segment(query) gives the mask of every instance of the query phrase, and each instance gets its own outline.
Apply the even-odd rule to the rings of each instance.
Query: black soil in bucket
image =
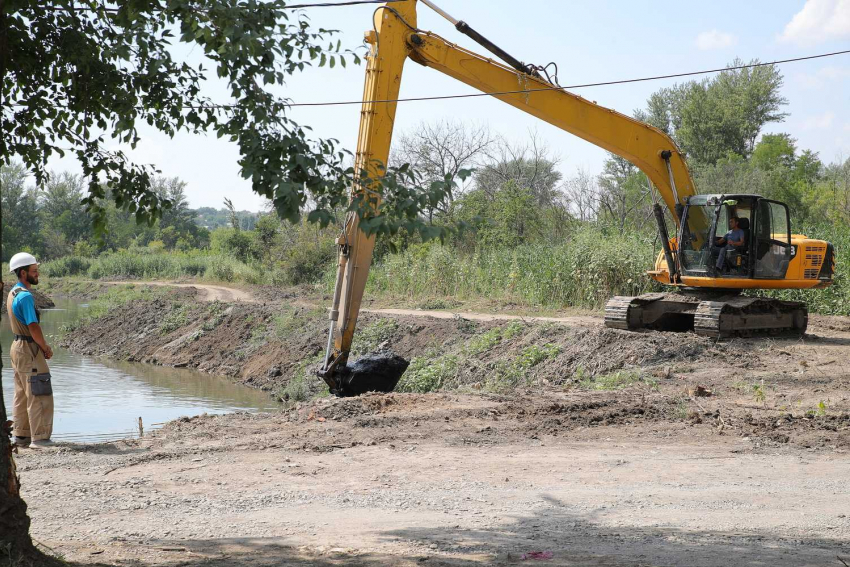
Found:
[[[382,353],[362,357],[354,363],[348,366],[340,373],[341,391],[335,394],[347,397],[360,395],[369,392],[378,392],[387,393],[392,392],[410,363],[406,359],[391,353]]]

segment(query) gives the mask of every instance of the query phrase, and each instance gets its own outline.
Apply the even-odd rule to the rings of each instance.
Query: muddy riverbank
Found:
[[[399,386],[400,391],[506,394],[521,392],[583,393],[588,403],[554,409],[540,419],[536,427],[615,426],[623,422],[700,424],[754,438],[755,442],[773,446],[788,444],[830,451],[850,446],[850,404],[847,392],[850,381],[850,322],[841,317],[812,317],[809,333],[803,338],[758,338],[715,341],[688,333],[634,333],[604,328],[601,318],[578,317],[560,322],[524,320],[437,318],[428,312],[401,314],[363,313],[353,355],[387,349],[413,361]],[[76,353],[193,369],[224,376],[268,392],[272,397],[294,403],[320,396],[327,388],[312,372],[324,351],[325,311],[299,297],[230,302],[208,301],[195,288],[156,289],[155,295],[127,301],[67,333],[62,344]]]
[[[50,297],[36,288],[33,288],[32,292],[37,309],[46,309],[54,307],[54,303]],[[16,285],[16,281],[10,282],[6,281],[3,285],[3,291],[2,295],[3,307],[5,309],[6,302],[9,291]]]

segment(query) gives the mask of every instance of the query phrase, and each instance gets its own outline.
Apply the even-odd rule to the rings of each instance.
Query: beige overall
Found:
[[[34,440],[44,440],[52,437],[54,405],[49,369],[44,354],[36,343],[28,342],[24,339],[15,339],[9,353],[14,371],[14,392],[13,409],[14,435],[20,437],[30,437]],[[7,311],[11,328],[15,336],[32,337],[29,328],[18,320],[11,309],[17,287],[12,289],[7,298]]]

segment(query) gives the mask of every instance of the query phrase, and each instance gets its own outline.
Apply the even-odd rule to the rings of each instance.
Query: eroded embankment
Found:
[[[54,307],[54,303],[48,296],[36,289],[31,289],[35,302],[36,309],[46,309]],[[4,308],[5,310],[7,295],[12,288],[17,283],[13,281],[14,282],[4,282],[3,287],[2,299]]]
[[[671,373],[657,367],[730,358],[750,358],[748,345],[716,345],[708,339],[686,334],[671,336],[659,333],[634,334],[592,325],[567,326],[558,324],[514,321],[471,321],[459,318],[449,320],[420,316],[385,316],[363,313],[352,352],[354,358],[368,352],[388,350],[414,361],[401,385],[401,390],[422,392],[463,388],[503,391],[525,387],[590,382],[601,376],[618,386],[642,380],[635,372]],[[286,387],[294,380],[307,380],[309,368],[318,363],[325,345],[326,322],[324,310],[287,302],[224,303],[196,301],[196,290],[182,288],[166,291],[156,290],[145,299],[133,299],[112,307],[97,318],[83,322],[65,336],[62,344],[77,353],[178,367],[187,367],[235,378],[246,384],[273,392]]]
[[[843,318],[815,318],[806,338],[736,339],[720,343],[688,333],[633,333],[603,328],[602,322],[571,325],[514,321],[475,321],[414,316],[383,316],[367,313],[362,316],[352,355],[387,349],[413,361],[397,390],[401,392],[452,391],[493,394],[563,392],[578,396],[569,403],[518,409],[515,416],[528,415],[532,433],[548,435],[583,427],[670,423],[685,423],[756,438],[759,443],[779,445],[789,442],[808,447],[837,448],[850,446],[850,405],[845,394],[850,383],[848,324]],[[96,319],[81,324],[67,335],[62,345],[84,354],[194,369],[230,377],[293,403],[324,395],[326,387],[312,372],[322,357],[326,329],[325,311],[304,305],[297,297],[247,304],[197,301],[193,289],[156,289],[142,298],[116,304]]]

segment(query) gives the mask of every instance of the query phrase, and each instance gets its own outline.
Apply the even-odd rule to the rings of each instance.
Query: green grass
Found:
[[[388,318],[383,318],[363,327],[359,328],[355,334],[351,350],[352,356],[357,356],[376,351],[381,344],[397,336],[398,334],[399,324],[397,320]]]
[[[488,351],[500,343],[502,339],[502,328],[495,328],[474,337],[467,342],[464,351],[469,356],[476,356]]]
[[[224,318],[225,314],[225,308],[223,303],[217,300],[208,304],[206,309],[208,317],[204,322],[202,328],[203,332],[208,332],[212,331],[220,325]]]
[[[503,327],[492,329],[470,339],[465,346],[463,350],[465,355],[470,356],[477,356],[492,349],[503,341],[509,340],[521,334],[523,327],[522,323],[513,322]]]
[[[320,308],[305,310],[293,307],[281,307],[282,311],[273,317],[270,331],[279,339],[285,339],[301,332],[305,330],[310,323],[327,317],[327,311]]]
[[[639,372],[629,370],[622,370],[611,373],[597,376],[588,376],[583,373],[578,374],[579,378],[578,383],[579,387],[586,390],[607,391],[623,389],[636,384],[642,383],[646,383],[652,386],[657,386],[657,383],[646,378]]]
[[[636,295],[656,288],[644,272],[654,265],[655,255],[651,240],[638,235],[605,234],[598,230],[588,229],[577,233],[568,242],[554,246],[550,244],[526,245],[510,248],[481,250],[472,254],[464,254],[451,247],[432,244],[412,246],[402,253],[389,255],[371,270],[368,293],[425,301],[434,297],[461,299],[485,298],[511,301],[533,306],[601,308],[612,295]]]
[[[165,296],[168,290],[163,288],[156,288],[131,285],[110,287],[102,294],[97,298],[90,301],[87,314],[88,318],[98,318],[117,308],[135,300],[151,300]]]
[[[647,277],[645,272],[653,267],[657,252],[652,234],[620,233],[587,226],[559,243],[526,244],[508,248],[488,248],[467,254],[452,246],[435,243],[412,245],[402,252],[385,255],[370,271],[367,294],[409,301],[426,309],[446,309],[457,305],[458,301],[484,298],[532,307],[559,309],[566,307],[600,309],[613,295],[635,295],[663,288]],[[326,256],[305,258],[302,253],[277,263],[263,264],[256,260],[244,261],[227,254],[199,251],[161,253],[145,248],[134,248],[90,258],[71,256],[43,263],[42,270],[49,277],[83,277],[91,279],[149,279],[172,280],[184,278],[231,283],[289,285],[293,283],[315,283],[331,290],[336,270],[331,254],[323,273],[319,269]],[[850,229],[840,223],[794,229],[835,244],[836,272],[834,285],[822,290],[788,290],[761,292],[778,298],[805,302],[813,313],[850,315]]]
[[[531,345],[523,349],[519,355],[510,360],[501,360],[496,363],[495,367],[488,377],[484,384],[485,388],[491,391],[498,392],[510,391],[518,387],[528,387],[533,385],[532,378],[529,374],[530,370],[545,360],[556,357],[560,352],[560,346],[553,344]]]
[[[272,271],[265,269],[257,262],[246,263],[229,256],[200,251],[163,253],[150,251],[145,249],[104,254],[96,258],[66,257],[43,263],[42,271],[49,277],[83,277],[95,280],[130,279],[170,280],[188,278],[230,283],[240,282],[254,285],[259,284],[270,283],[273,276]]]
[[[319,355],[300,362],[293,371],[288,381],[278,392],[279,397],[288,402],[302,402],[329,395],[329,394],[324,382],[315,375],[314,370],[317,365],[322,361],[323,356]]]
[[[526,328],[522,323],[514,322],[507,325],[486,331],[453,348],[452,352],[442,352],[436,348],[424,356],[414,358],[397,386],[396,391],[422,393],[454,390],[472,385],[474,380],[470,372],[463,372],[467,368],[475,368],[475,376],[486,375],[485,381],[475,383],[491,391],[505,391],[521,386],[531,386],[533,382],[529,374],[532,368],[546,360],[557,357],[560,352],[560,346],[552,343],[527,345],[516,354],[486,363],[482,369],[480,355],[492,351],[505,342],[521,335]]]
[[[64,335],[82,325],[99,318],[120,307],[134,300],[152,300],[167,295],[167,290],[163,288],[144,287],[132,285],[112,286],[107,289],[95,299],[90,301],[85,316],[74,323],[65,325],[60,329],[60,334]]]
[[[455,300],[440,298],[428,298],[418,303],[417,307],[418,309],[429,310],[446,310],[456,308],[461,304]]]
[[[456,380],[458,376],[460,359],[457,355],[444,355],[442,356],[428,356],[414,358],[407,370],[397,385],[396,392],[426,393],[456,387]]]
[[[189,309],[188,305],[178,302],[172,302],[169,310],[163,318],[159,328],[160,335],[166,335],[189,324],[189,319],[188,315]]]
[[[653,236],[634,233],[622,235],[587,226],[559,244],[526,244],[511,248],[482,249],[472,253],[464,253],[451,246],[432,243],[412,246],[402,252],[385,256],[371,271],[367,293],[373,296],[382,296],[416,302],[426,308],[458,300],[476,300],[482,298],[520,304],[524,306],[560,309],[566,307],[601,309],[610,297],[617,295],[635,295],[664,288],[646,276],[646,271],[653,268],[657,253]],[[758,294],[807,303],[811,313],[850,315],[850,228],[841,224],[794,228],[814,238],[830,241],[835,247],[836,272],[833,285],[823,290],[759,290]],[[332,277],[325,280],[326,286],[332,286]]]

